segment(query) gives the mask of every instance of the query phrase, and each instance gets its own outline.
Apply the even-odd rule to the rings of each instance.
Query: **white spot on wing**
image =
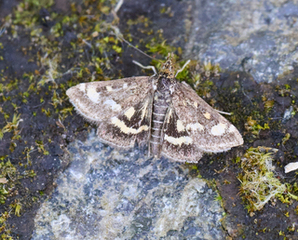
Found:
[[[199,131],[197,130],[202,131],[204,130],[204,126],[199,123],[190,123],[192,124],[188,124],[186,128],[188,131]]]
[[[134,107],[130,107],[124,114],[128,119],[129,121],[133,115],[135,112],[135,111]]]
[[[210,119],[211,117],[210,113],[208,112],[207,112],[203,114],[206,119]]]
[[[230,125],[230,126],[227,132],[232,133],[233,132],[237,132],[238,131],[234,125]]]
[[[187,145],[192,144],[193,141],[192,138],[188,137],[189,136],[184,136],[177,138],[172,137],[167,135],[166,133],[164,139],[168,141],[170,143],[174,145],[177,145],[182,146],[180,145],[185,144]]]
[[[113,91],[112,87],[110,86],[106,86],[106,90],[109,92]]]
[[[126,89],[128,87],[127,83],[124,83],[123,85],[123,89]]]
[[[211,128],[211,134],[215,136],[220,136],[224,134],[227,127],[227,124],[223,123],[220,123],[216,125]]]
[[[121,105],[117,104],[114,100],[108,99],[110,100],[107,100],[102,104],[107,105],[114,111],[120,111],[121,109]]]
[[[113,124],[119,128],[123,133],[128,134],[137,134],[143,131],[148,131],[149,127],[146,125],[144,125],[138,128],[138,129],[127,127],[124,122],[120,120],[116,117],[112,117],[111,120],[112,124]]]
[[[86,96],[87,94],[87,96],[91,101],[95,103],[99,103],[100,93],[98,93],[94,87],[90,86],[87,85]]]
[[[86,87],[85,83],[81,83],[80,85],[79,83],[79,90],[83,92],[85,92]]]
[[[185,128],[182,121],[178,119],[176,125],[177,123],[177,131],[180,132],[184,131],[185,129]]]

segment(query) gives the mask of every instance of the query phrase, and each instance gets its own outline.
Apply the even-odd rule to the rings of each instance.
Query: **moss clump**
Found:
[[[257,210],[261,210],[265,204],[277,197],[279,199],[283,202],[288,202],[288,197],[292,197],[286,193],[287,188],[286,185],[280,182],[275,173],[275,168],[272,164],[273,159],[272,157],[274,149],[258,147],[259,148],[249,148],[241,160],[241,168],[243,169],[243,173],[238,176],[238,178],[241,183],[240,192],[244,201],[249,212],[253,212]]]
[[[6,222],[10,215],[6,210],[5,212],[1,213],[0,214],[0,234],[1,232],[0,239],[3,240],[10,240],[14,239],[9,235],[11,234],[11,230],[7,228],[6,223]]]
[[[270,129],[269,125],[267,124],[269,123],[264,123],[263,127],[262,125],[261,125],[255,120],[250,116],[247,118],[247,122],[245,123],[245,127],[247,131],[251,132],[253,134],[254,138],[257,138],[259,135],[260,130],[263,130]]]
[[[15,166],[8,160],[4,161],[4,158],[6,157],[1,157],[0,160],[0,204],[4,204],[7,197],[13,190],[13,189],[15,186],[14,181],[17,177],[17,170]]]
[[[20,118],[20,114],[14,114],[11,122],[7,122],[7,124],[1,129],[0,130],[0,141],[3,137],[5,132],[14,132],[13,138],[11,139],[19,139],[20,137],[21,136],[17,134],[21,131],[19,129],[18,131],[18,126],[21,121],[23,121],[24,120]]]

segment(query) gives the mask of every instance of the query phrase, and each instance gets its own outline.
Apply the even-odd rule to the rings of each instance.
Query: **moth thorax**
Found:
[[[159,78],[166,78],[173,79],[175,77],[175,73],[174,69],[172,65],[171,65],[167,68],[161,69],[160,73],[159,74]]]
[[[173,78],[169,78],[169,76],[163,75],[165,76],[161,76],[158,80],[157,87],[157,91],[158,91],[162,94],[167,94],[167,92],[170,92],[171,86],[172,88],[174,84],[175,85],[176,80]]]
[[[166,77],[172,79],[175,77],[175,73],[173,61],[174,61],[174,56],[173,54],[169,54],[166,61],[162,66],[160,70],[159,77],[159,78],[162,77]]]
[[[160,91],[157,90],[154,95],[153,108],[152,112],[151,133],[149,147],[149,155],[152,155],[159,158],[160,156],[162,141],[161,143],[162,138],[164,123],[166,114],[169,106],[170,98],[170,93],[168,90]]]

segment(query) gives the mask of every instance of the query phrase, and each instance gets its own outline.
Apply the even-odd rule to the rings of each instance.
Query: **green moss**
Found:
[[[270,129],[269,125],[268,123],[264,123],[263,127],[261,124],[260,124],[255,120],[254,120],[252,116],[250,116],[247,118],[247,122],[245,123],[245,127],[247,131],[251,132],[255,138],[257,138],[259,134],[260,130]]]
[[[14,239],[10,236],[11,232],[11,231],[8,227],[7,229],[6,222],[7,220],[10,216],[10,214],[6,211],[2,213],[0,213],[0,234],[1,232],[0,239],[3,240],[10,240]]]
[[[51,110],[49,108],[47,109],[42,108],[41,111],[46,114],[47,117],[50,117],[51,115]]]
[[[52,103],[51,104],[55,107],[53,108],[57,108],[58,105],[62,105],[63,101],[60,97],[59,94],[58,95],[55,89],[53,92],[53,95],[51,99],[52,101]]]
[[[270,112],[268,111],[272,110],[273,107],[275,102],[274,100],[270,100],[264,99],[264,106],[266,110],[266,112]]]
[[[286,133],[284,138],[282,140],[282,144],[285,145],[288,140],[289,140],[291,136],[290,133]]]
[[[282,183],[277,177],[275,173],[275,168],[272,163],[273,159],[272,157],[274,152],[274,149],[262,147],[254,148],[250,147],[246,152],[241,160],[241,168],[244,172],[238,175],[239,182],[241,182],[240,193],[248,211],[249,212],[253,212],[262,209],[268,202],[273,200],[274,198],[278,198],[281,202],[285,203],[289,203],[289,198],[294,199],[298,197],[288,192],[287,185]]]
[[[43,141],[37,140],[35,142],[38,148],[38,151],[44,154],[45,155],[49,155],[49,153],[45,148],[45,147],[43,143]]]
[[[0,160],[0,177],[1,179],[5,179],[7,180],[2,183],[0,183],[0,203],[3,204],[4,204],[7,196],[12,190],[14,183],[13,181],[16,179],[17,173],[16,167],[9,161],[11,160],[6,160],[2,159],[4,160]]]
[[[36,176],[36,174],[34,170],[29,170],[24,172],[24,177],[28,177],[32,178]]]
[[[8,132],[12,132],[14,133],[13,138],[19,138],[17,137],[20,130],[18,128],[20,122],[23,121],[20,117],[22,116],[20,114],[15,113],[12,118],[12,120],[11,122],[7,122],[5,126],[1,129],[0,130],[0,141],[3,138],[4,134]]]
[[[168,53],[173,52],[175,52],[176,49],[172,46],[168,45],[164,39],[164,41],[160,43],[160,39],[158,38],[152,38],[150,42],[151,43],[146,44],[146,48],[148,49],[149,53],[162,55],[163,57],[167,57]],[[161,35],[160,38],[162,38]]]
[[[14,17],[13,24],[18,25],[23,25],[27,27],[27,28],[31,28],[35,25],[38,20],[38,15],[41,8],[48,8],[54,4],[54,0],[25,0],[19,4],[17,8],[17,11],[14,12]]]
[[[295,209],[295,212],[298,216],[298,204]]]
[[[15,202],[9,205],[13,210],[14,208],[14,214],[19,217],[21,216],[20,213],[22,206],[19,201],[15,201]]]
[[[4,184],[0,184],[0,198],[0,204],[4,204],[7,196],[9,193],[9,191],[3,186],[1,186],[2,185]]]

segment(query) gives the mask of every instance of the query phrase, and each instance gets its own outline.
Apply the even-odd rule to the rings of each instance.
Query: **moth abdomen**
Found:
[[[149,145],[149,155],[153,155],[155,157],[159,158],[160,156],[162,142],[163,134],[163,129],[165,117],[169,106],[170,97],[170,93],[167,91],[161,91],[157,90],[154,95],[153,108],[152,114],[151,133]]]

